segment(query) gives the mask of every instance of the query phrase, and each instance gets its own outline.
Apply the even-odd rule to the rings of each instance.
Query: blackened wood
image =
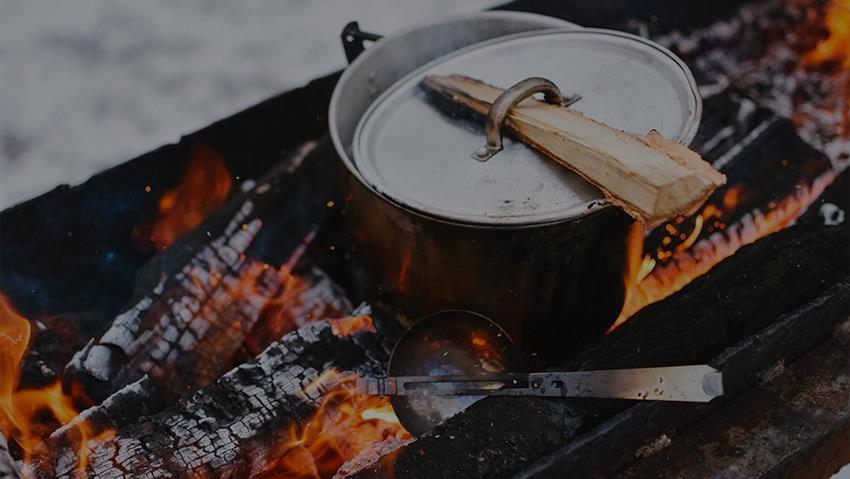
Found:
[[[97,405],[87,408],[66,424],[52,433],[51,438],[54,444],[73,439],[78,436],[80,428],[84,428],[89,437],[95,437],[113,430],[131,425],[143,417],[153,415],[165,409],[179,400],[175,393],[162,387],[148,376],[144,376],[138,380],[127,385],[110,396]]]
[[[816,300],[800,309],[784,316],[780,320],[713,359],[710,363],[724,373],[724,398],[702,406],[692,406],[676,404],[644,403],[628,409],[583,435],[565,447],[521,474],[522,477],[546,477],[552,474],[610,474],[629,463],[653,443],[675,435],[679,431],[692,424],[711,411],[723,410],[728,401],[759,382],[779,365],[792,362],[800,355],[830,336],[835,326],[850,317],[850,278],[833,287]],[[776,423],[775,427],[782,428],[782,424]]]
[[[725,405],[722,409],[679,435],[670,437],[672,445],[635,463],[616,476],[625,478],[653,477],[668,478],[687,476],[693,478],[736,477],[747,478],[764,477],[808,478],[829,477],[850,460],[850,380],[850,323],[845,322],[833,338],[789,366],[779,363],[773,376],[764,384]]]
[[[78,314],[64,314],[44,317],[30,321],[32,334],[20,367],[19,389],[41,388],[57,380],[58,376],[75,353],[87,343],[89,336],[84,333],[88,328],[85,324],[102,324],[108,322],[97,312],[85,312]]]
[[[10,453],[6,439],[2,432],[0,432],[0,478],[5,479],[18,479],[22,478],[20,469]]]
[[[322,373],[333,369],[344,373],[383,374],[395,329],[388,330],[376,321],[376,331],[364,330],[348,336],[335,336],[330,321],[321,321],[293,332],[268,348],[254,360],[237,367],[206,388],[200,390],[171,408],[129,425],[117,426],[112,437],[98,443],[92,450],[88,472],[91,477],[248,477],[263,470],[275,459],[279,447],[286,440],[289,426],[310,417],[318,407],[323,389],[306,387]],[[70,428],[51,438],[58,454],[52,464],[40,464],[42,477],[72,477],[77,460],[74,446],[76,429]]]
[[[286,278],[275,268],[304,248],[304,242],[328,217],[327,198],[337,191],[337,177],[332,173],[322,173],[333,159],[326,154],[327,142],[310,142],[275,168],[249,192],[236,197],[195,231],[183,237],[140,271],[137,287],[143,294],[133,305],[115,318],[112,325],[99,339],[80,351],[66,368],[65,382],[81,381],[91,397],[98,401],[146,375],[181,397],[213,380],[233,366],[234,355],[256,325],[263,309],[286,285]],[[269,269],[259,260],[275,260]],[[279,330],[276,336],[266,337],[263,346],[279,336]],[[348,304],[343,296],[342,305]]]
[[[687,242],[710,241],[710,237],[716,233],[728,235],[735,229],[752,221],[753,215],[763,214],[772,209],[785,198],[812,187],[821,176],[827,174],[833,168],[829,158],[806,143],[797,135],[793,123],[789,120],[770,115],[754,125],[749,135],[741,138],[728,151],[716,146],[713,153],[705,157],[727,176],[727,183],[716,190],[696,213],[686,218],[668,222],[651,231],[645,242],[645,251],[657,261],[659,269],[667,264],[682,260],[680,256],[688,256],[692,250],[678,251],[677,246]],[[697,235],[691,238],[691,234],[697,227],[695,222],[699,216],[702,224]],[[672,251],[674,255],[668,258],[662,252]]]
[[[563,366],[566,370],[656,366],[707,362],[740,341],[770,325],[779,318],[818,298],[828,288],[850,275],[850,256],[846,253],[850,239],[850,223],[829,227],[818,221],[803,222],[747,246],[675,295],[648,307],[594,347]],[[392,470],[401,477],[499,477],[517,474],[538,461],[568,446],[578,433],[586,432],[627,408],[650,407],[621,401],[591,400],[553,400],[522,398],[486,398],[411,444],[384,458],[378,466],[355,477],[380,477]],[[805,334],[798,334],[784,343],[782,354],[800,354],[798,347],[812,346]],[[755,380],[746,370],[731,376],[730,391],[739,391]],[[847,291],[833,298],[840,309],[823,317],[834,322],[845,319]],[[634,451],[621,451],[619,455],[605,456],[603,468],[615,468]],[[667,405],[682,412],[706,412],[710,405]],[[767,367],[774,359],[753,357],[746,368]],[[835,189],[845,188],[849,177],[847,172],[833,185]],[[550,458],[551,467],[558,471],[559,461]],[[846,198],[840,207],[848,209],[850,198]],[[579,475],[586,476],[594,471],[582,470]]]
[[[276,270],[263,270],[261,264],[245,262],[245,252],[262,225],[258,220],[247,222],[254,204],[247,200],[221,236],[202,248],[178,274],[161,282],[149,294],[115,319],[112,325],[96,343],[89,344],[73,358],[66,369],[65,381],[81,380],[92,397],[98,400],[147,374],[175,392],[195,389],[210,382],[229,366],[229,360],[242,344],[245,332],[252,329],[263,307],[277,292],[281,285]]]

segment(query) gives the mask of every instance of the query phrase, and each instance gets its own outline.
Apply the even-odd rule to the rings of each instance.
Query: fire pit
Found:
[[[401,428],[388,398],[357,394],[356,376],[386,376],[390,351],[411,320],[390,293],[378,291],[370,264],[364,264],[342,214],[347,204],[337,155],[327,133],[328,101],[339,74],[318,79],[101,174],[74,188],[62,187],[0,213],[0,477],[531,477],[572,476],[828,477],[850,460],[850,218],[850,177],[845,169],[850,159],[850,3],[839,1],[720,2],[706,12],[667,1],[628,9],[615,2],[586,7],[518,0],[505,8],[544,13],[587,26],[614,28],[652,38],[680,56],[694,73],[705,106],[693,147],[728,179],[693,215],[676,217],[647,233],[629,235],[624,305],[606,337],[586,341],[557,367],[569,371],[706,363],[723,372],[725,396],[703,405],[592,399],[486,397],[418,438]]]

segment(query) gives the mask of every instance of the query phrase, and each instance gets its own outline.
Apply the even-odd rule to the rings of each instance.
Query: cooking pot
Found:
[[[354,261],[367,274],[372,293],[396,304],[412,318],[445,309],[473,310],[490,317],[505,330],[532,365],[560,360],[608,329],[623,306],[629,232],[636,229],[628,215],[606,203],[601,193],[582,178],[520,143],[505,139],[503,150],[484,163],[469,157],[484,141],[483,132],[436,109],[418,86],[428,74],[465,74],[505,88],[528,76],[543,76],[564,89],[563,96],[582,99],[570,107],[617,128],[644,134],[652,128],[687,145],[696,132],[701,105],[693,78],[685,65],[669,51],[638,37],[617,32],[577,28],[540,16],[499,12],[427,25],[381,40],[363,54],[344,73],[332,96],[329,116],[331,135],[344,167],[345,213],[357,244]],[[513,92],[518,99],[533,92]]]

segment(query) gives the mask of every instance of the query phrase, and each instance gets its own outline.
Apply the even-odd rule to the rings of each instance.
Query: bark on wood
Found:
[[[567,369],[597,369],[698,363],[708,361],[735,344],[823,294],[825,289],[845,279],[850,273],[847,245],[850,241],[850,223],[828,227],[819,221],[801,221],[797,225],[738,250],[737,254],[674,295],[647,308],[593,348],[563,366]],[[562,448],[581,446],[581,440],[571,443],[578,433],[588,431],[628,408],[641,420],[622,430],[643,441],[655,411],[665,411],[664,420],[681,416],[693,418],[706,413],[713,405],[629,403],[599,400],[553,400],[522,398],[486,398],[428,434],[384,458],[378,466],[354,477],[380,477],[393,472],[399,477],[497,477],[513,475]],[[757,381],[755,372],[784,357],[793,358],[822,338],[824,328],[846,318],[848,291],[840,288],[816,304],[816,312],[801,310],[807,319],[784,335],[779,327],[766,343],[755,342],[735,353],[744,366],[727,377],[727,388],[732,395]],[[627,446],[616,452],[604,446],[608,438],[602,432],[618,430],[614,423],[605,423],[597,433],[600,456],[582,449],[587,458],[597,458],[600,472],[622,466],[643,443],[630,450]],[[850,178],[847,172],[826,192],[846,192]],[[567,465],[551,459],[550,473],[567,469]],[[850,210],[850,200],[845,193],[840,207]],[[590,475],[594,470],[578,469],[580,477]],[[784,324],[795,324],[792,313]],[[556,457],[582,457],[562,454]]]
[[[10,453],[6,439],[2,432],[0,432],[0,479],[19,479],[22,477],[20,469]]]
[[[779,364],[764,384],[731,402],[719,411],[677,436],[670,436],[669,447],[640,459],[616,476],[624,478],[655,477],[659,478],[690,477],[780,477],[796,478],[829,477],[850,460],[850,408],[850,323],[844,323],[844,327],[837,330],[834,337],[790,366]]]
[[[263,470],[276,456],[278,447],[286,440],[288,426],[311,416],[319,403],[322,390],[307,386],[323,372],[333,369],[364,374],[383,373],[395,332],[389,333],[377,322],[377,331],[361,331],[349,336],[336,336],[330,321],[320,321],[286,335],[281,341],[270,346],[257,358],[230,371],[214,383],[198,391],[178,404],[155,415],[127,425],[116,424],[114,436],[93,445],[88,472],[91,477],[109,478],[198,477],[247,477]],[[77,460],[74,447],[67,445],[75,442],[75,428],[67,428],[52,438],[59,454],[51,464],[41,463],[41,476],[72,477]]]
[[[690,149],[672,141],[665,139],[655,130],[639,135],[613,129],[576,111],[528,98],[509,113],[506,124],[514,136],[579,174],[601,189],[609,201],[619,206],[635,218],[648,225],[655,225],[681,214],[691,213],[704,202],[715,189],[724,183],[725,178]],[[483,116],[503,90],[467,77],[457,76],[429,76],[421,83],[431,93],[470,109]]]

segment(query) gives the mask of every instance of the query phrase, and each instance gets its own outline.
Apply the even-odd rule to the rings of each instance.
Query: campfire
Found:
[[[444,474],[480,477],[553,474],[644,476],[666,459],[672,476],[698,461],[686,444],[719,444],[718,426],[738,414],[752,419],[752,431],[770,430],[757,411],[791,415],[781,407],[801,401],[782,381],[807,381],[825,396],[848,390],[825,373],[805,376],[803,366],[825,356],[840,375],[849,358],[840,354],[850,307],[846,246],[850,145],[850,1],[770,0],[746,4],[711,23],[667,29],[632,18],[604,26],[642,31],[681,57],[694,72],[705,106],[702,125],[691,147],[727,177],[725,182],[691,215],[680,215],[651,229],[636,222],[629,227],[623,284],[624,306],[604,338],[585,344],[557,367],[579,370],[705,363],[729,373],[728,398],[697,407],[569,399],[485,398],[419,438],[404,429],[387,397],[367,395],[355,387],[358,376],[385,377],[394,345],[412,319],[394,301],[396,293],[409,294],[412,250],[400,253],[397,291],[380,291],[343,217],[347,202],[323,116],[326,105],[313,106],[316,96],[328,97],[336,77],[317,81],[108,173],[120,191],[98,179],[12,208],[3,214],[0,314],[0,477],[244,477],[271,478],[422,477]],[[825,473],[840,458],[850,460],[850,445],[815,434],[847,425],[847,402],[824,400],[821,431],[801,431],[784,457],[751,459],[743,473],[767,470],[789,456],[794,464],[817,456]],[[125,201],[101,218],[50,217],[54,209],[81,212],[114,194]],[[172,165],[159,178],[136,174],[144,161]],[[784,404],[746,403],[770,387],[777,388]],[[271,113],[301,112],[288,121],[285,140]],[[732,461],[721,450],[697,467],[709,469]],[[263,138],[246,147],[241,131]]]

